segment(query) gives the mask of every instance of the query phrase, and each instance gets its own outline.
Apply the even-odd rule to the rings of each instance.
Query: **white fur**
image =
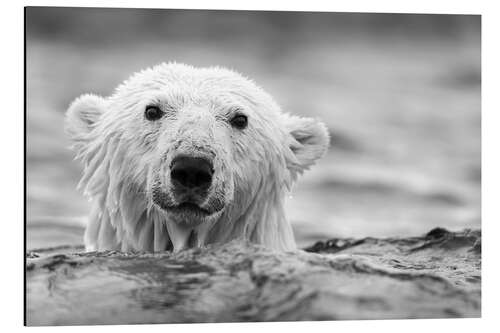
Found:
[[[302,118],[282,113],[272,98],[251,81],[232,71],[218,67],[196,68],[180,64],[169,63],[160,65],[135,74],[116,89],[114,94],[106,98],[86,94],[74,101],[68,110],[66,128],[73,141],[77,156],[85,164],[84,173],[79,185],[91,199],[93,204],[85,234],[86,250],[121,250],[162,251],[169,248],[180,249],[183,243],[177,236],[187,230],[195,230],[197,234],[196,246],[227,242],[234,239],[244,239],[279,250],[292,250],[296,247],[291,226],[288,221],[283,206],[286,192],[299,175],[323,155],[328,146],[328,134],[325,125],[310,118]],[[225,207],[208,218],[192,221],[188,218],[175,217],[167,210],[160,208],[153,199],[154,188],[165,197],[166,202],[177,203],[170,190],[170,181],[167,170],[172,157],[178,152],[213,156],[215,172],[210,194],[202,204],[203,208]],[[152,122],[144,119],[144,108],[151,103],[161,106],[166,115],[160,120]],[[248,127],[243,130],[232,128],[228,120],[234,112],[243,112],[249,117]]]

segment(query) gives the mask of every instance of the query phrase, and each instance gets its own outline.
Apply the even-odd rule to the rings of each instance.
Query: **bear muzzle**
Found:
[[[206,192],[209,188],[212,182],[212,178],[214,171],[213,164],[209,159],[202,157],[193,157],[185,155],[180,155],[172,160],[170,168],[170,178],[175,191],[182,193],[195,194]]]
[[[162,177],[158,177],[153,186],[153,202],[169,213],[180,217],[184,217],[187,224],[197,224],[207,217],[221,211],[225,205],[224,190],[220,190],[218,185],[215,180],[213,160],[210,155],[181,153],[174,156],[166,168],[167,178],[162,181]]]
[[[203,204],[209,201],[210,194],[214,173],[214,167],[211,159],[205,157],[185,155],[179,155],[174,158],[170,164],[170,182],[169,191],[173,197],[174,201],[177,202],[176,209],[187,211],[191,210],[194,212],[199,210],[201,214],[205,213],[209,215],[212,209],[208,209],[202,208]]]

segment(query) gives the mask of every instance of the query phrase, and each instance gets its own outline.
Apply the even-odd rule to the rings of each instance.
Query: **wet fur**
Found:
[[[172,151],[190,142],[192,146],[217,155],[213,200],[220,200],[226,208],[205,224],[209,231],[201,246],[214,243],[224,243],[234,239],[244,239],[279,250],[294,250],[295,244],[292,229],[283,206],[286,193],[298,176],[324,154],[328,145],[328,135],[324,125],[312,119],[283,114],[271,97],[249,80],[232,71],[216,67],[201,69],[179,64],[162,64],[136,74],[119,86],[112,96],[105,98],[85,94],[73,102],[68,111],[66,128],[73,141],[77,156],[84,164],[84,171],[79,186],[92,201],[92,208],[84,238],[87,250],[123,250],[160,251],[173,249],[167,228],[169,215],[153,202],[153,190],[168,188],[169,181],[164,177]],[[217,117],[224,117],[224,106],[231,107],[235,101],[251,113],[251,123],[244,137],[225,128],[223,119],[206,125],[206,137],[200,137],[200,131],[190,130],[189,126],[175,127],[177,116],[174,110],[188,105],[192,108],[203,108],[193,113],[193,123],[202,122],[207,103],[214,103],[213,109],[219,108]],[[149,124],[140,119],[145,101],[160,97],[170,102],[164,109],[172,108],[171,124]],[[175,201],[166,190],[163,194],[166,202]],[[209,208],[215,205],[215,201],[203,203]],[[184,138],[180,143],[177,139],[180,135]]]

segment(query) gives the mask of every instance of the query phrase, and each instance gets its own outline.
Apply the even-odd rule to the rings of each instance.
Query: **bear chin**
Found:
[[[163,207],[161,208],[166,214],[172,222],[179,224],[191,226],[196,226],[205,222],[220,214],[222,210],[213,211],[209,211],[193,203],[183,203],[176,206]]]
[[[219,218],[223,211],[221,210],[210,214],[192,206],[194,205],[192,204],[174,209],[165,210],[167,216],[166,225],[173,248],[174,252],[175,252],[185,249],[204,246],[206,243],[206,239],[208,232],[215,221]]]
[[[177,223],[191,225],[196,225],[215,216],[219,216],[225,208],[224,201],[211,196],[206,205],[202,205],[196,202],[190,201],[184,201],[180,203],[175,202],[172,198],[172,196],[161,190],[154,190],[152,200],[156,207],[165,212],[168,217]]]

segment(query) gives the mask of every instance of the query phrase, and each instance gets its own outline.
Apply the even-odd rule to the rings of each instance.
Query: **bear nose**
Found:
[[[170,174],[173,185],[191,189],[206,189],[211,185],[213,172],[213,167],[212,162],[202,157],[179,156],[173,159],[170,168]]]

